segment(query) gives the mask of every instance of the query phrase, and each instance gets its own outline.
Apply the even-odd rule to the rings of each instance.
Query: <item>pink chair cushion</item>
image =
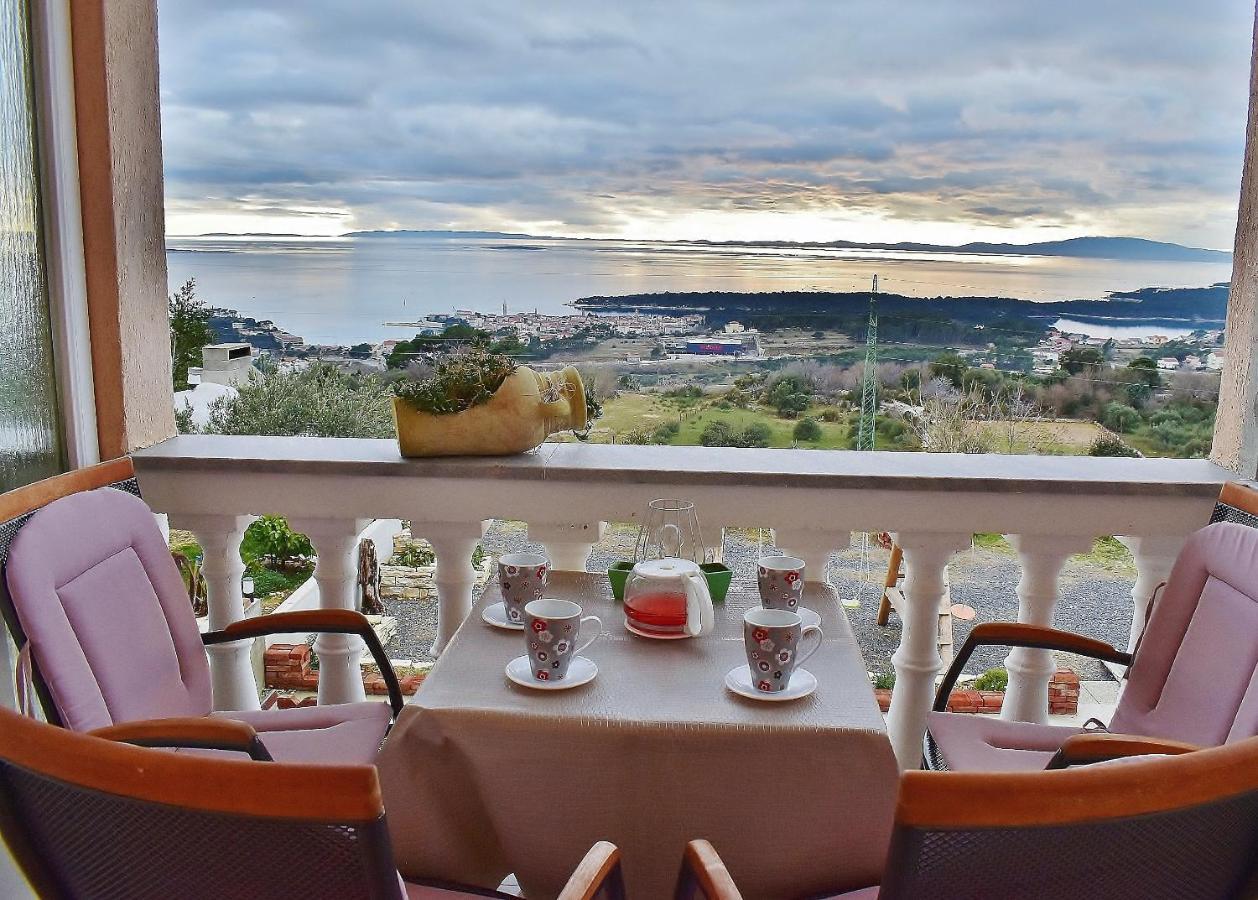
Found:
[[[1083,732],[1080,728],[1009,721],[986,715],[933,712],[928,715],[928,728],[950,768],[961,771],[1031,771],[1044,769],[1060,746],[1068,737]]]
[[[390,722],[391,710],[387,703],[375,701],[357,703],[254,711],[216,712],[214,716],[242,721],[254,727],[268,751],[276,761],[292,763],[355,764],[374,764]]]
[[[880,892],[880,886],[873,886],[839,894],[829,896],[821,900],[876,900]]]
[[[21,527],[11,545],[4,575],[19,621],[31,643],[32,653],[65,726],[79,732],[141,718],[206,715],[212,706],[208,665],[188,596],[165,541],[148,507],[139,498],[117,489],[103,488],[58,499],[38,511]]]
[[[1216,523],[1197,532],[1188,539],[1159,598],[1155,604],[1121,698],[1110,725],[1110,731],[1160,737],[1213,746],[1258,734],[1258,529],[1230,523]]]

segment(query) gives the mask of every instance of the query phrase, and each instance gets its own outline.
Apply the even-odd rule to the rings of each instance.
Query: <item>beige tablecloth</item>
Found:
[[[701,837],[712,840],[747,897],[788,897],[876,883],[882,870],[899,774],[855,639],[834,593],[827,586],[808,584],[803,604],[821,613],[826,641],[805,665],[821,682],[813,696],[792,702],[766,703],[737,697],[723,687],[724,673],[744,661],[741,612],[758,604],[755,587],[734,586],[725,604],[716,606],[716,633],[690,640],[653,641],[628,634],[604,575],[553,573],[547,595],[576,600],[604,621],[603,635],[583,653],[598,664],[600,674],[592,683],[565,691],[539,692],[509,683],[503,667],[525,651],[523,634],[492,628],[481,621],[480,608],[500,598],[493,580],[393,729],[381,753],[379,767],[397,863],[403,874],[493,887],[514,871],[528,898],[554,897],[589,846],[601,838],[620,845],[629,896],[636,898],[670,898],[686,840]]]

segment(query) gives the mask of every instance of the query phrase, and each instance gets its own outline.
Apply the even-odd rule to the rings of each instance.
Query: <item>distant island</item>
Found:
[[[1201,288],[1150,288],[1109,294],[1108,299],[1041,302],[1001,297],[909,297],[888,292],[877,296],[880,336],[890,341],[972,344],[985,342],[984,330],[1020,334],[1037,339],[1060,317],[1095,323],[1221,328],[1225,321],[1229,285],[1219,284]],[[831,329],[863,336],[870,292],[799,291],[751,293],[714,291],[710,292],[668,292],[580,298],[569,305],[579,309],[597,313],[650,312],[673,315],[703,315],[708,325],[716,328],[734,320],[766,331],[782,328]]]
[[[980,242],[952,245],[909,242],[861,242],[842,240],[823,242],[777,241],[714,241],[710,240],[638,241],[632,242],[702,246],[860,250],[1007,255],[1024,255],[1125,260],[1223,262],[1230,260],[1232,254],[1227,251],[1189,247],[1178,244],[1131,237],[1092,236],[1023,244]],[[508,239],[558,240],[584,241],[601,239],[558,237],[488,231],[399,230],[352,231],[344,237],[373,238],[497,240]]]
[[[1011,243],[973,242],[956,245],[909,242],[864,242],[845,240],[823,241],[790,241],[768,240],[733,241],[695,240],[660,241],[605,238],[578,238],[495,231],[390,229],[353,231],[335,237],[347,239],[439,240],[562,241],[589,243],[622,243],[704,247],[743,247],[765,249],[859,250],[984,255],[1019,255],[1118,260],[1228,263],[1232,255],[1229,251],[1190,247],[1179,244],[1132,237],[1090,236],[1022,244]],[[182,237],[297,239],[311,236],[271,233],[229,233],[218,232],[193,236],[171,236],[173,240]],[[505,246],[497,249],[520,249],[516,247]],[[545,247],[528,247],[539,251]]]

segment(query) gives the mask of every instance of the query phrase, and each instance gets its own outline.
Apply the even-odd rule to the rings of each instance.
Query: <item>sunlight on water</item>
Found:
[[[274,322],[314,343],[334,343],[407,337],[406,329],[383,326],[385,321],[412,321],[429,313],[452,312],[456,309],[500,310],[504,302],[515,311],[568,312],[565,304],[582,296],[672,291],[865,291],[873,274],[879,274],[883,291],[913,296],[1004,296],[1034,300],[1097,299],[1112,291],[1154,286],[1181,287],[1204,286],[1229,279],[1229,263],[1124,261],[1054,257],[720,246],[587,240],[358,238],[352,239],[170,238],[168,260],[172,287],[196,276],[202,300]]]

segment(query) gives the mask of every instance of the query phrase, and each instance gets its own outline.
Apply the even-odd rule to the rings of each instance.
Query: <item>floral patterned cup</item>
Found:
[[[530,663],[530,668],[537,681],[558,681],[565,679],[572,659],[597,639],[602,629],[602,621],[596,616],[581,616],[581,608],[577,603],[565,600],[546,598],[531,601],[524,606],[524,613],[526,654]],[[590,638],[578,646],[577,642],[582,625],[589,620],[595,622],[599,627]]]
[[[518,552],[505,554],[499,558],[498,571],[500,590],[508,621],[523,622],[523,606],[530,601],[542,598],[547,584],[550,562],[544,554],[533,552]]]
[[[787,556],[764,556],[758,560],[758,586],[762,605],[767,609],[781,609],[794,611],[799,608],[803,596],[804,580],[803,575],[805,564],[803,560]]]
[[[813,625],[804,627],[800,616],[794,612],[776,609],[750,609],[744,615],[744,642],[753,683],[758,690],[769,693],[781,692],[788,687],[792,673],[820,647],[824,636],[820,627]],[[817,634],[817,643],[805,652],[801,651],[801,642],[811,631]]]

